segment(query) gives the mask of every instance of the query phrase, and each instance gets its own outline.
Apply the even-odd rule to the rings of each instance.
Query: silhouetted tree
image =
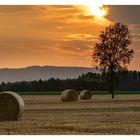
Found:
[[[106,27],[104,31],[102,31],[99,37],[99,42],[95,44],[95,45],[93,48],[92,58],[97,66],[99,68],[108,74],[108,89],[111,94],[112,94],[112,98],[114,98],[114,89],[115,91],[114,82],[115,82],[114,80],[115,72],[125,70],[127,70],[127,67],[131,60],[133,56],[134,51],[133,50],[128,48],[128,45],[131,44],[131,36],[128,29],[127,25],[120,23],[117,23],[113,24],[109,25],[111,26]]]

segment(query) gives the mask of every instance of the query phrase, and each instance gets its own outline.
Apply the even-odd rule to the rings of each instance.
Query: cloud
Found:
[[[95,17],[90,15],[79,14],[78,16],[77,14],[77,18],[82,19],[90,20],[94,20]]]
[[[97,40],[99,37],[97,35],[87,34],[71,34],[67,36],[68,38],[73,39],[86,40],[91,40],[89,41]]]
[[[132,36],[133,41],[140,41],[140,34],[131,33],[133,34],[131,34]]]
[[[84,11],[76,6],[51,6],[39,5],[37,6],[0,6],[0,16],[1,14],[0,23],[0,67],[20,67],[30,65],[64,65],[87,66],[91,66],[91,57],[90,59],[92,45],[94,45],[94,42],[98,40],[98,36],[103,29],[112,22],[106,18],[101,20],[97,20],[94,16],[89,15],[85,15]],[[139,42],[136,40],[139,40],[140,28],[139,24],[134,23],[129,19],[131,21],[130,28],[134,41],[133,45],[131,47],[139,51]],[[116,20],[120,20],[119,19],[118,13],[111,12],[111,17],[109,14],[108,18],[115,17]],[[127,19],[123,18],[124,12],[122,15],[120,14],[122,20],[120,21],[124,21]],[[115,10],[115,11],[119,11],[119,5]]]
[[[4,5],[0,5],[0,14],[3,14],[1,13],[6,14],[14,14],[12,13],[17,14],[19,13],[32,11],[34,10],[33,6],[17,5],[18,6]]]
[[[109,15],[107,17],[108,19],[114,22],[120,22],[128,24],[139,24],[140,22],[140,13],[139,15],[140,10],[140,6],[138,5],[110,5],[108,6],[110,13],[109,11]]]
[[[11,67],[17,67],[31,65],[35,64],[36,65],[57,65],[55,64],[64,65],[85,65],[87,66],[90,62],[89,58],[90,54],[91,47],[93,43],[97,37],[101,29],[105,28],[103,25],[99,25],[97,21],[94,18],[83,15],[85,14],[80,9],[74,6],[49,6],[38,6],[0,6],[0,16],[1,14],[0,23],[0,59],[1,57],[0,66],[2,67],[6,66]],[[89,60],[89,63],[86,62]]]

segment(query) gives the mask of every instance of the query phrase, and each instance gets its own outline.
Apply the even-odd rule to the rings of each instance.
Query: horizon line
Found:
[[[92,66],[91,67],[85,66],[71,66],[57,65],[28,65],[30,66],[17,67],[0,67],[0,69],[22,69],[32,67],[69,67],[67,68],[71,67],[82,68],[96,68]]]

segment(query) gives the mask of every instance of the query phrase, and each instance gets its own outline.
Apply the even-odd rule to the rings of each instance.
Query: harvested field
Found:
[[[0,122],[0,134],[41,134],[45,135],[52,134],[50,135],[59,134],[81,134],[79,135],[85,134],[89,135],[98,134],[140,134],[140,95],[119,95],[112,101],[111,96],[107,95],[94,95],[90,101],[82,100],[78,99],[78,102],[63,102],[60,100],[60,96],[56,95],[51,95],[53,96],[48,95],[36,96],[29,95],[29,96],[24,95],[23,97],[26,106],[24,114],[22,118],[18,121]]]

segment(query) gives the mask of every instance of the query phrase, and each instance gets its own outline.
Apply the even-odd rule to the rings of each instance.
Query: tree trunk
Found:
[[[111,66],[110,73],[110,92],[112,95],[112,99],[116,98],[115,97],[114,90],[114,72],[112,67]]]
[[[112,93],[112,99],[114,99],[115,98],[114,91]]]

